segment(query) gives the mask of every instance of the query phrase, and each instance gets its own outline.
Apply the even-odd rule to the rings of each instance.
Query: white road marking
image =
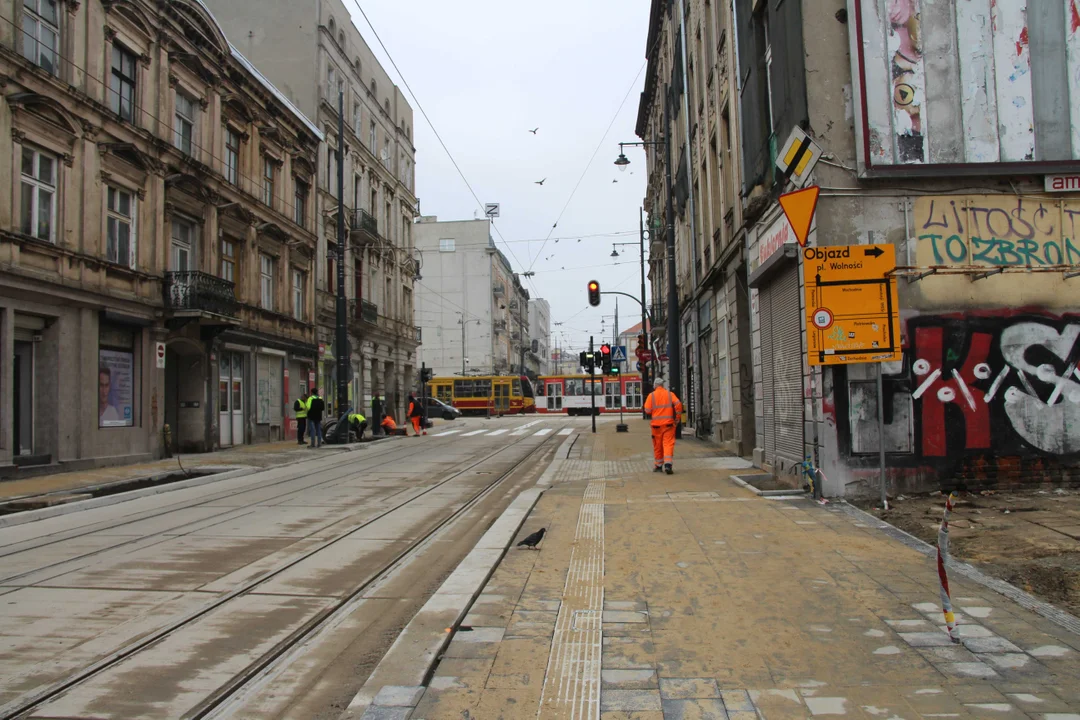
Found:
[[[536,420],[525,424],[521,426],[510,434],[513,436],[518,436],[526,434],[529,428],[536,425],[543,420]]]
[[[450,430],[440,433],[439,432],[433,436],[438,437],[455,434],[462,431],[459,429],[453,429],[455,430]]]
[[[487,428],[481,429],[463,434],[462,437],[466,437],[473,436],[488,432]]]
[[[506,433],[510,430],[506,428],[502,429],[501,429],[493,431],[488,435],[489,437],[501,435]]]
[[[567,436],[571,435],[573,433],[573,429],[571,428],[565,428],[567,429],[560,430],[558,434],[558,435]]]
[[[544,436],[552,432],[553,428],[545,428],[538,430],[535,434],[535,436]]]

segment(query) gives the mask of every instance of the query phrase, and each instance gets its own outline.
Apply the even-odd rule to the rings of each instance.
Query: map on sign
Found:
[[[902,356],[899,316],[899,302],[896,280],[891,274],[895,267],[895,247],[890,245],[840,246],[809,247],[802,250],[804,268],[808,360],[811,365],[832,365],[900,360]]]

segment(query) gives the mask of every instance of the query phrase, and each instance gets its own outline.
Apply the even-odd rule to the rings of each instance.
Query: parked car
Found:
[[[429,418],[440,417],[445,420],[454,420],[463,416],[461,411],[433,397],[426,398],[427,415]]]

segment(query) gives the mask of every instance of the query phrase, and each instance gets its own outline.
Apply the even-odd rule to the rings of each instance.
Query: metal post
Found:
[[[672,165],[672,143],[670,90],[666,88],[664,107],[664,122],[665,144],[667,157],[665,172],[666,200],[668,293],[667,310],[667,338],[669,362],[669,373],[670,391],[681,397],[681,357],[679,333],[678,295],[677,280],[674,207],[673,200]],[[677,437],[681,435],[681,423],[676,423]]]
[[[591,368],[587,368],[590,372],[590,391],[591,407],[592,429],[592,433],[596,433],[595,393],[595,365],[594,340],[592,335],[590,335],[589,348],[589,352],[593,359]]]
[[[462,376],[465,377],[466,373],[466,327],[464,314],[462,316],[461,322],[462,328]]]
[[[651,336],[646,307],[646,286],[644,230],[643,208],[639,208],[639,241],[640,245],[641,301],[642,310],[641,321],[642,332],[646,339],[646,348],[651,349]],[[648,361],[641,361],[641,367],[642,397],[647,397],[650,391],[649,366]],[[643,407],[642,412],[643,419],[647,417]]]
[[[884,428],[884,401],[883,378],[883,364],[878,363],[877,386],[877,411],[879,442],[879,454],[880,474],[882,509],[888,510],[886,471],[885,445]]]
[[[426,433],[427,417],[427,412],[428,406],[426,401],[427,399],[427,385],[424,379],[426,367],[426,363],[422,362],[420,374],[421,394],[421,420],[422,432]]]
[[[348,385],[349,355],[347,333],[347,303],[345,289],[345,245],[346,239],[344,201],[344,159],[346,155],[344,143],[343,91],[339,91],[338,114],[338,171],[337,176],[338,192],[337,215],[338,265],[336,274],[337,290],[336,317],[337,385],[337,411],[339,415],[345,413],[348,407]]]

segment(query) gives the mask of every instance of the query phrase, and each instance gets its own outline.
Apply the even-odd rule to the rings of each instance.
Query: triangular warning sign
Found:
[[[816,186],[810,186],[800,190],[779,196],[779,202],[794,232],[799,245],[805,247],[820,194],[820,188]]]

